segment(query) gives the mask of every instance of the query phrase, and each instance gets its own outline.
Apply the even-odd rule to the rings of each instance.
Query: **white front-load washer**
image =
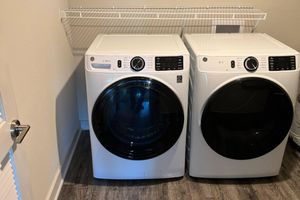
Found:
[[[296,105],[295,104],[294,118],[291,129],[290,130],[290,134],[293,141],[300,147],[300,95],[298,90],[298,95]],[[298,85],[298,89],[300,88]]]
[[[189,53],[179,36],[175,35],[99,35],[92,44],[86,53],[85,64],[90,134],[94,177],[105,179],[154,179],[180,177],[184,175],[185,163],[185,153],[189,71]]]
[[[239,178],[273,176],[279,173],[282,160],[288,137],[288,133],[293,119],[293,106],[296,100],[298,81],[299,77],[298,52],[265,34],[256,34],[191,34],[185,35],[185,41],[191,55],[191,68],[189,120],[190,143],[189,150],[189,175],[195,177],[218,178]]]

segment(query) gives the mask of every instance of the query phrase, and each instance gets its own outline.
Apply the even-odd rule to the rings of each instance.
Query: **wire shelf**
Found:
[[[185,33],[207,33],[228,32],[232,31],[237,32],[253,32],[257,26],[259,22],[266,19],[267,14],[258,9],[248,6],[230,6],[228,7],[207,7],[185,8],[181,7],[173,8],[99,8],[95,9],[77,8],[61,10],[61,20],[63,24],[74,55],[82,55],[86,50],[98,34],[178,34],[182,35]]]

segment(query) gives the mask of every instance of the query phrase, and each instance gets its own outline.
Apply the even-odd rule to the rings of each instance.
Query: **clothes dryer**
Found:
[[[265,34],[251,34],[185,34],[185,41],[191,54],[190,108],[189,131],[190,146],[189,151],[189,174],[194,177],[219,178],[239,178],[273,176],[279,173],[280,168],[290,129],[292,123],[297,91],[299,75],[299,53],[271,37]]]

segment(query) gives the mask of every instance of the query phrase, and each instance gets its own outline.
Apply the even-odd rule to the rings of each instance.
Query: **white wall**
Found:
[[[31,178],[31,185],[34,200],[40,200],[45,199],[66,159],[74,137],[79,128],[77,108],[75,80],[75,63],[67,41],[63,27],[60,21],[59,12],[59,8],[66,8],[68,4],[66,0],[28,0],[24,1],[14,0],[2,0],[0,10],[0,31],[1,49],[5,51],[1,63],[5,63],[6,67],[8,67],[12,76],[13,89],[15,94],[20,121],[31,125],[31,129],[21,145],[26,149],[26,159],[29,165],[28,173]]]
[[[86,7],[90,8],[105,7],[144,7],[142,6],[151,7],[170,7],[183,6],[187,7],[212,6],[245,5],[254,6],[268,13],[267,20],[260,23],[256,32],[262,32],[267,33],[299,51],[300,51],[300,0],[278,0],[274,1],[268,0],[218,0],[177,0],[69,0],[69,7]],[[78,98],[79,106],[79,113],[82,124],[86,124],[88,117],[86,106],[85,90],[83,68],[83,62],[80,68],[78,75],[78,84],[80,85]]]

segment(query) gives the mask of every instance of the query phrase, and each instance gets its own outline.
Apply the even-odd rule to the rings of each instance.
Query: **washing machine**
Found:
[[[191,55],[191,68],[189,120],[189,173],[192,177],[215,178],[240,178],[274,176],[279,173],[288,137],[289,130],[293,120],[294,107],[296,100],[299,72],[299,53],[266,34],[252,33],[250,34],[189,34],[184,37]]]
[[[85,67],[89,120],[93,168],[93,174],[95,178],[108,179],[155,179],[180,177],[184,175],[186,138],[188,91],[189,71],[189,53],[184,44],[178,35],[99,35],[87,50],[85,58]]]
[[[296,105],[295,107],[294,118],[291,129],[290,130],[290,135],[295,144],[297,144],[300,148],[300,95],[298,94]],[[298,88],[300,88],[299,86]],[[299,94],[299,91],[298,92]]]

